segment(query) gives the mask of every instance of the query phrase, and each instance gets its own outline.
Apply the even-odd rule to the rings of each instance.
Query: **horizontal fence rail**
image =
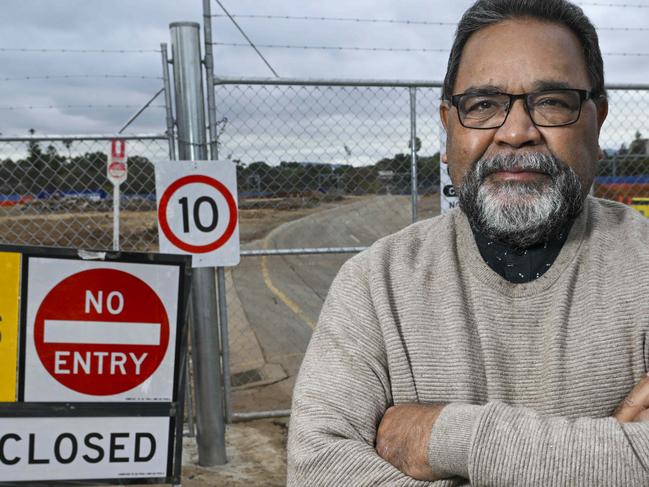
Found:
[[[256,85],[279,86],[316,86],[339,87],[402,87],[439,88],[444,84],[440,81],[432,81],[414,80],[410,81],[398,80],[344,79],[291,78],[254,78],[217,77],[214,81],[214,85]]]

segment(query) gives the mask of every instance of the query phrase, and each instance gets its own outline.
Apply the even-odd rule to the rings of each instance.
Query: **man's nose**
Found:
[[[536,145],[542,142],[542,134],[532,120],[530,115],[525,108],[523,99],[519,99],[514,101],[505,122],[496,132],[494,139],[495,143],[506,145],[517,148],[532,145]]]

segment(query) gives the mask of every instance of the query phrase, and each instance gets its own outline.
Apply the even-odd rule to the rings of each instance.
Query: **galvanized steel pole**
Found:
[[[225,427],[223,409],[221,363],[216,296],[215,274],[213,268],[199,268],[193,270],[191,296],[193,357],[196,403],[197,442],[200,466],[222,465],[227,462],[225,451]],[[207,160],[207,145],[204,98],[201,71],[200,40],[200,25],[193,22],[176,22],[170,24],[175,88],[177,130],[180,160]]]
[[[208,114],[211,159],[218,160],[218,133],[214,87],[213,57],[211,24],[212,20],[211,9],[211,0],[203,0],[203,16],[205,51],[205,66],[207,90]],[[227,302],[225,272],[223,266],[216,269],[219,311],[219,327],[222,347],[224,402],[225,415],[227,422],[231,422],[231,388],[229,356],[229,328],[227,310]]]
[[[163,83],[165,94],[165,108],[166,118],[167,134],[169,146],[169,152],[170,160],[176,160],[175,138],[174,127],[174,122],[172,106],[171,86],[169,74],[169,65],[167,45],[166,43],[161,43],[161,57],[162,65]]]
[[[204,31],[205,53],[205,65],[207,89],[208,115],[210,142],[210,151],[211,159],[218,160],[218,136],[214,88],[213,56],[211,24],[212,23],[211,6],[211,0],[203,0],[203,19]]]
[[[416,141],[417,137],[416,122],[416,87],[409,87],[410,101],[410,116],[411,138],[410,142],[411,156],[411,196],[412,218],[412,222],[417,222],[417,216],[418,185],[417,170],[417,154]]]

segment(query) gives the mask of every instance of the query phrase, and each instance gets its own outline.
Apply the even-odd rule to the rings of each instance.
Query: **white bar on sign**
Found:
[[[160,323],[117,322],[84,321],[64,320],[44,320],[44,342],[49,343],[101,344],[140,345],[160,345]]]

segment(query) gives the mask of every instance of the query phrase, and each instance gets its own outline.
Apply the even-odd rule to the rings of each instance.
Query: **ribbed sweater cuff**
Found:
[[[483,406],[455,403],[451,403],[443,408],[434,425],[432,430],[428,448],[428,457],[429,463],[435,473],[445,476],[459,476],[469,479],[468,462],[471,436],[479,416],[483,410]]]

